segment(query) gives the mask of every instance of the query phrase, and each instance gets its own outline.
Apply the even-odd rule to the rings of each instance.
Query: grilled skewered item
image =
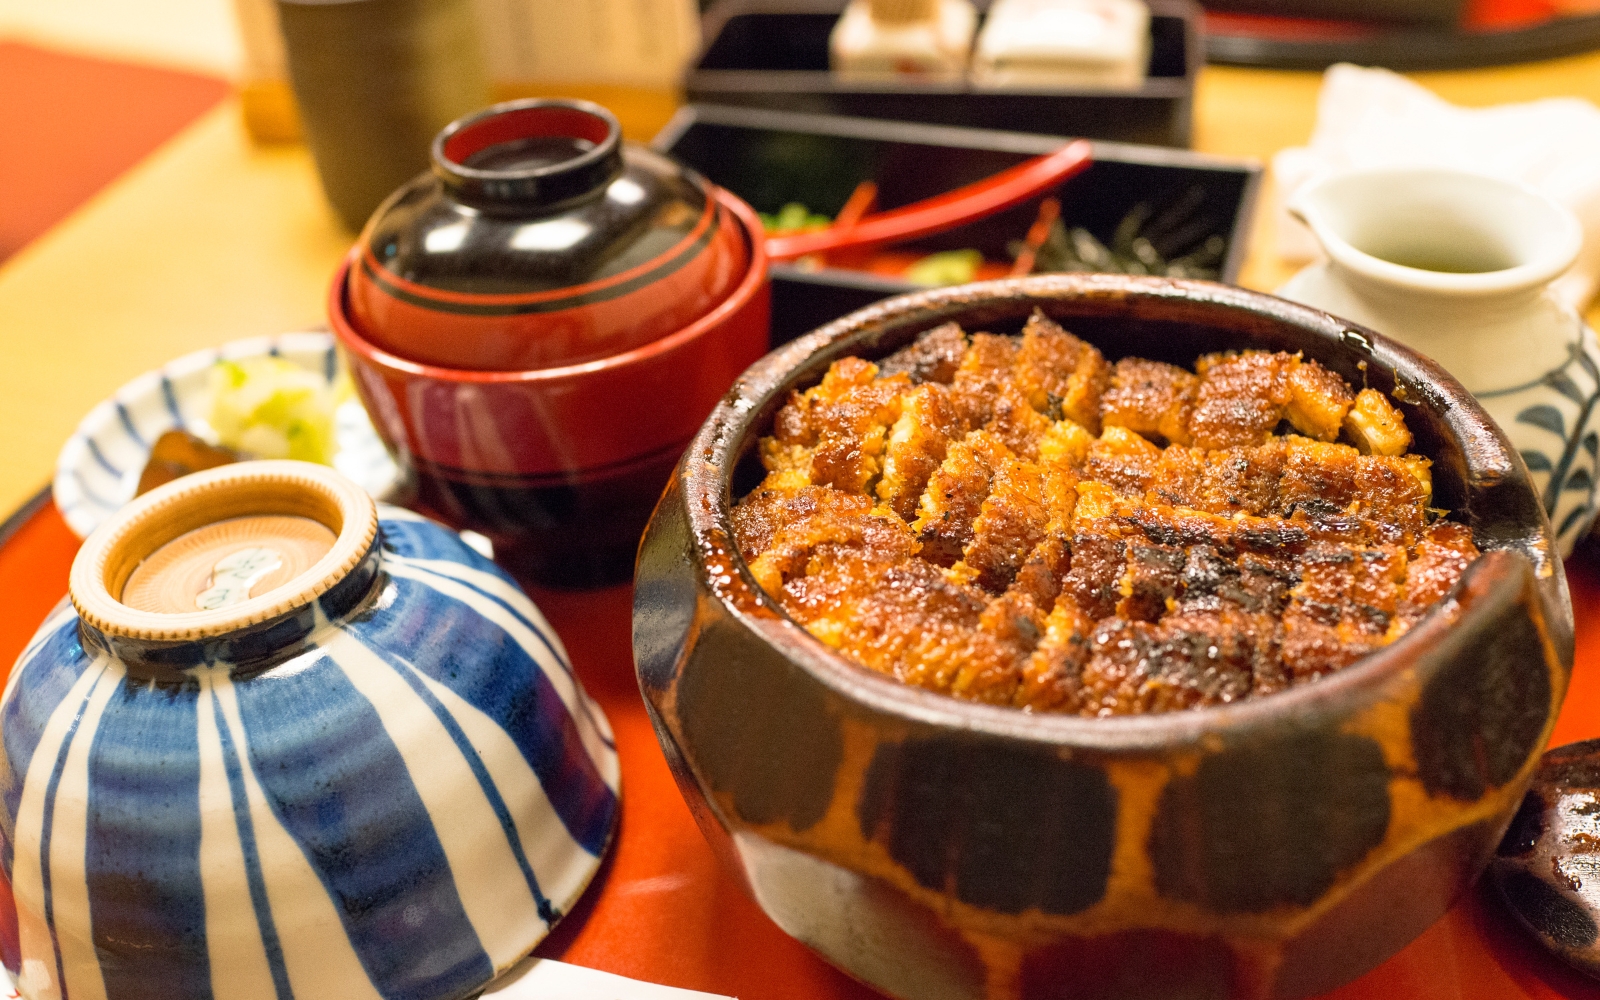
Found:
[[[1019,337],[971,334],[946,324],[880,364],[842,358],[812,390],[792,393],[760,450],[768,478],[733,510],[737,539],[759,584],[813,635],[863,666],[947,694],[1033,710],[1098,716],[1193,708],[1281,691],[1342,669],[1397,638],[1448,593],[1478,552],[1466,527],[1436,518],[1428,459],[1404,453],[1411,439],[1399,409],[1372,389],[1354,394],[1338,375],[1296,354],[1249,352],[1202,356],[1193,372],[1136,357],[1109,364],[1099,351],[1036,312]]]

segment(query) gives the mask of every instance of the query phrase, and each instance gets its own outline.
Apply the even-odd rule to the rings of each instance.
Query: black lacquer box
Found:
[[[844,0],[722,0],[710,7],[703,20],[704,47],[685,78],[686,100],[695,102],[1072,136],[1184,147],[1190,144],[1195,77],[1205,61],[1201,9],[1191,0],[1148,0],[1151,13],[1150,60],[1147,79],[1139,89],[1126,91],[1073,88],[980,87],[964,82],[865,82],[839,79],[829,72],[829,36],[844,7]],[[988,0],[979,0],[980,15]]]
[[[795,201],[831,218],[863,180],[877,184],[879,210],[891,209],[977,182],[1029,158],[1052,152],[1067,140],[1061,137],[710,105],[686,105],[652,143],[767,214]],[[1243,262],[1262,170],[1259,163],[1164,148],[1096,141],[1093,166],[1056,189],[1063,225],[1083,228],[1107,243],[1129,211],[1142,202],[1156,210],[1187,200],[1192,206],[1186,224],[1198,241],[1216,233],[1226,241],[1218,266],[1220,280],[1233,282]],[[902,279],[840,268],[809,270],[790,264],[773,265],[772,342],[775,346],[879,299],[919,288]],[[924,254],[973,247],[992,260],[1008,260],[1008,244],[1024,236],[1037,215],[1043,195],[1002,213],[902,246]]]

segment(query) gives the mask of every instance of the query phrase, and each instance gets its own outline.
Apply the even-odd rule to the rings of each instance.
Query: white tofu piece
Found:
[[[1150,12],[1143,0],[996,0],[990,9],[975,48],[971,77],[978,86],[1107,89],[1138,89],[1145,79],[1150,53]]]
[[[966,73],[978,16],[970,0],[937,0],[929,5],[931,16],[925,19],[902,21],[875,20],[869,0],[852,0],[830,35],[831,68],[843,78],[861,80],[959,80]]]

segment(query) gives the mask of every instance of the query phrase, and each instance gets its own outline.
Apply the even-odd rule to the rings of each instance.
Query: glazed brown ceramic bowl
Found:
[[[1522,795],[1565,693],[1572,662],[1572,613],[1548,524],[1519,457],[1470,395],[1435,364],[1374,333],[1280,299],[1219,285],[1106,275],[1058,275],[966,286],[897,298],[851,315],[766,356],[739,379],[691,444],[646,533],[636,571],[634,643],[639,679],[663,748],[705,833],[777,924],[853,975],[900,998],[1299,997],[1329,990],[1382,962],[1440,916],[1481,871]],[[1452,594],[1403,637],[1360,663],[1315,684],[1217,709],[1106,719],[1037,715],[947,698],[856,667],[813,639],[759,590],[731,540],[730,504],[760,481],[752,451],[790,390],[817,383],[831,361],[850,354],[879,358],[946,320],[976,331],[1015,332],[1036,306],[1114,358],[1132,355],[1189,365],[1203,352],[1250,348],[1298,352],[1398,400],[1421,452],[1433,458],[1436,502],[1470,524],[1484,552]]]

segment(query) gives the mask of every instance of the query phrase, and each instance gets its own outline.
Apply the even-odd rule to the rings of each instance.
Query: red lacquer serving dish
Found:
[[[753,1000],[878,1000],[881,995],[837,972],[770,922],[717,862],[686,807],[657,744],[633,675],[628,633],[633,588],[619,586],[582,592],[532,588],[531,594],[562,638],[582,683],[600,701],[614,727],[626,791],[616,843],[594,885],[536,954],[648,981]],[[1328,995],[1335,1000],[1575,1000],[1600,996],[1600,988],[1542,952],[1481,889],[1469,895],[1405,949],[1362,978]],[[38,624],[66,591],[68,571],[79,543],[44,494],[0,528],[0,638],[0,674],[9,668]],[[1567,568],[1578,629],[1576,664],[1569,693],[1551,742],[1558,744],[1600,736],[1600,551],[1580,549]]]

